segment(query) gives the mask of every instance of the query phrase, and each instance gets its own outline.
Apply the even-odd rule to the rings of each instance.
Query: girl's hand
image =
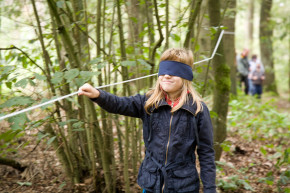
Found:
[[[100,93],[99,91],[89,84],[87,83],[84,84],[84,85],[79,88],[79,92],[78,95],[81,96],[79,95],[84,95],[90,98],[95,98],[99,97]]]

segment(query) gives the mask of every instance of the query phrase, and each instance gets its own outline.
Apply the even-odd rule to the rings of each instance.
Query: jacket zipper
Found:
[[[166,150],[166,154],[165,165],[165,167],[167,163],[168,153],[169,146],[171,133],[171,128],[173,116],[173,112],[171,115],[170,121],[169,134],[167,146]],[[165,187],[165,183],[163,183],[162,192],[163,193]],[[173,107],[173,103],[172,103],[171,107]]]

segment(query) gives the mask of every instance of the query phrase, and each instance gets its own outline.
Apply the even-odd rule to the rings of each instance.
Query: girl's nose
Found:
[[[167,75],[164,75],[165,78],[171,78],[171,75],[165,74]]]

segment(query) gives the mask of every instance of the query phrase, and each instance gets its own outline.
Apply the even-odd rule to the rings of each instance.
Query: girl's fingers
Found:
[[[79,92],[78,95],[81,96],[79,95],[84,95],[90,98],[97,98],[99,95],[99,91],[94,88],[94,87],[87,83],[85,84],[79,88]]]

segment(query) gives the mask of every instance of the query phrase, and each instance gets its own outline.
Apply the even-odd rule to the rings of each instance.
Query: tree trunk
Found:
[[[158,48],[160,47],[164,39],[163,32],[162,34],[162,29],[159,15],[158,10],[157,1],[155,0],[153,0],[154,4],[154,10],[157,23],[159,35],[159,39],[155,44],[149,57],[150,63],[152,64],[152,68],[151,69],[150,74],[154,74],[153,73],[155,69],[155,57],[157,49]],[[153,77],[150,77],[150,86],[154,85],[153,84]]]
[[[232,32],[234,33],[232,34],[225,34],[223,38],[224,50],[225,56],[226,62],[230,67],[231,90],[231,92],[235,97],[237,94],[237,87],[236,66],[236,62],[235,43],[235,27],[236,7],[236,0],[229,0],[229,12],[231,13],[227,13],[224,19],[223,23],[226,28],[227,26],[227,31]]]
[[[260,14],[260,30],[259,35],[260,41],[261,59],[264,65],[265,69],[265,76],[266,76],[264,84],[265,90],[275,92],[273,93],[278,94],[275,79],[274,67],[273,52],[272,42],[273,30],[273,24],[271,21],[271,14],[272,0],[262,0],[262,2]]]
[[[249,51],[251,52],[249,53],[253,53],[253,38],[254,22],[254,15],[255,1],[252,0],[248,0],[248,6],[247,17],[248,17],[246,21],[247,23],[247,30],[246,34],[247,32],[247,37],[246,39]]]
[[[184,47],[186,48],[190,48],[191,39],[194,29],[194,24],[198,14],[200,12],[200,8],[202,3],[202,0],[198,0],[194,3],[193,1],[192,4],[190,11],[190,15],[188,23],[188,27],[185,40],[184,43]]]
[[[226,63],[224,54],[223,45],[222,42],[217,49],[217,53],[213,59],[214,82],[215,82],[214,90],[213,105],[213,111],[218,115],[213,118],[214,138],[214,146],[216,154],[216,160],[220,159],[222,151],[220,144],[225,140],[226,136],[226,129],[227,117],[229,97],[230,87],[230,71],[229,67]],[[210,24],[212,27],[216,27],[220,25],[221,20],[220,7],[220,0],[209,0],[209,5],[208,3],[209,10]],[[212,41],[212,47],[214,47],[216,43],[215,41]],[[220,31],[219,29],[215,37],[218,37]]]
[[[129,138],[130,129],[129,124],[129,118],[127,117],[125,117],[125,145],[124,170],[123,168],[124,172],[125,190],[126,193],[130,193],[130,185],[128,169],[129,169],[129,149],[130,145]],[[120,0],[116,0],[117,8],[118,22],[119,34],[119,38],[121,54],[121,60],[127,60],[125,45],[125,40],[124,36],[122,20],[121,9],[121,4]],[[124,81],[128,79],[128,71],[127,67],[123,66],[122,67],[122,77],[123,81]],[[125,96],[130,93],[130,91],[127,83],[124,85],[123,86],[123,95]]]

